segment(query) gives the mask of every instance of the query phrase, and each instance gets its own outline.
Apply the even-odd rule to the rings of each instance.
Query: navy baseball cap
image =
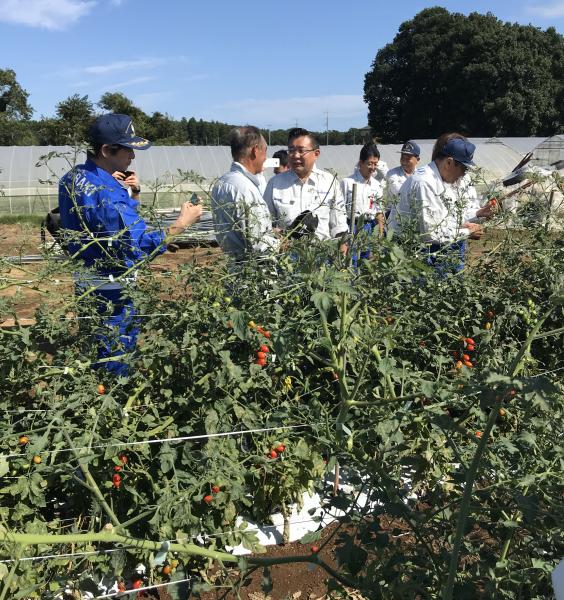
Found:
[[[475,145],[468,141],[460,138],[455,138],[448,141],[445,145],[440,155],[444,157],[451,157],[456,161],[467,167],[475,166],[473,160],[473,156],[475,149]]]
[[[89,135],[90,139],[93,143],[104,144],[115,144],[130,148],[137,150],[144,150],[149,148],[152,144],[146,139],[135,135],[132,120],[129,116],[122,114],[106,114],[97,118],[91,126],[89,130]]]
[[[407,154],[412,155],[418,157],[420,156],[420,148],[418,144],[412,141],[408,141],[403,144],[403,145],[400,152],[402,154]]]

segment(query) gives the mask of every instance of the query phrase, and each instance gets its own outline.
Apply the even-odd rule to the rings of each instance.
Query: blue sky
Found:
[[[543,29],[552,26],[564,33],[564,0],[477,0],[468,5],[457,0],[443,2],[345,1],[328,0],[324,2],[289,0],[281,2],[245,0],[239,2],[216,0],[211,2],[136,0],[0,0],[0,68],[14,68],[21,85],[28,91],[36,117],[54,115],[56,103],[77,92],[96,102],[104,91],[121,91],[147,112],[158,110],[179,118],[183,116],[218,120],[236,124],[249,123],[268,128],[284,128],[296,125],[323,131],[327,112],[331,130],[365,126],[367,110],[362,100],[364,75],[369,69],[378,49],[393,39],[401,23],[427,7],[440,5],[452,11],[491,12],[504,21],[530,23]]]

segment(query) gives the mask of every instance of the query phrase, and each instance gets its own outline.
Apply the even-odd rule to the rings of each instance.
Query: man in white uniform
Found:
[[[474,145],[464,138],[455,138],[436,148],[436,158],[426,166],[418,168],[413,175],[406,180],[401,188],[399,201],[390,214],[390,226],[396,231],[406,230],[412,228],[419,233],[429,255],[428,262],[440,272],[445,272],[445,266],[456,271],[463,269],[465,242],[467,238],[478,239],[482,237],[483,230],[480,224],[468,222],[466,212],[452,186],[464,176],[468,168],[474,165],[473,161]]]
[[[233,161],[230,171],[222,176],[215,185],[212,191],[212,214],[218,241],[225,252],[236,260],[242,259],[246,253],[250,252],[267,255],[277,250],[279,246],[279,241],[272,228],[270,212],[260,192],[261,176],[266,157],[267,145],[258,128],[250,126],[236,128],[232,132],[230,142]]]
[[[295,225],[296,218],[310,213],[317,222],[312,232],[320,241],[339,237],[347,233],[348,229],[344,200],[338,180],[335,176],[316,167],[315,163],[320,154],[319,144],[313,135],[304,129],[296,128],[289,131],[288,150],[290,170],[276,175],[269,180],[264,196],[276,227],[288,229]]]
[[[420,160],[420,148],[418,144],[412,141],[408,141],[403,144],[400,153],[400,166],[394,168],[388,171],[386,175],[386,203],[389,210],[399,199],[399,192],[403,184],[415,171]]]

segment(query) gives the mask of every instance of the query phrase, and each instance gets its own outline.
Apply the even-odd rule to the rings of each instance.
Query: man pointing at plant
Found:
[[[93,294],[97,302],[98,312],[104,315],[101,328],[97,333],[99,359],[119,356],[134,349],[138,332],[133,302],[126,292],[136,278],[137,268],[165,250],[167,241],[198,220],[203,209],[188,202],[183,205],[179,216],[166,235],[164,231],[148,231],[145,222],[138,212],[140,186],[136,174],[127,170],[135,156],[134,150],[146,150],[152,145],[149,141],[135,134],[131,118],[121,114],[107,114],[97,118],[89,130],[90,146],[85,164],[76,166],[61,179],[59,187],[59,203],[65,248],[73,257],[81,260],[86,270],[76,275],[76,292],[79,297]],[[124,362],[106,360],[98,364],[117,374],[127,374],[128,368]],[[124,175],[119,180],[113,176],[116,172]],[[132,198],[128,192],[128,187],[132,188]]]

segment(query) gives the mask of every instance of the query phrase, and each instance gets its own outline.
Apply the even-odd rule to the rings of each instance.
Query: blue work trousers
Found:
[[[442,278],[460,271],[464,268],[466,247],[466,241],[461,241],[450,244],[431,244],[424,250],[427,254],[426,262],[435,269],[436,273]]]
[[[126,296],[126,292],[122,287],[113,289],[99,289],[93,292],[97,307],[98,314],[102,317],[102,321],[94,333],[97,345],[97,359],[117,358],[134,350],[139,332],[138,321],[132,299]],[[129,372],[129,365],[119,360],[113,360],[93,364],[94,369],[104,369],[117,375],[127,376]],[[85,288],[77,287],[77,293],[81,293]]]

